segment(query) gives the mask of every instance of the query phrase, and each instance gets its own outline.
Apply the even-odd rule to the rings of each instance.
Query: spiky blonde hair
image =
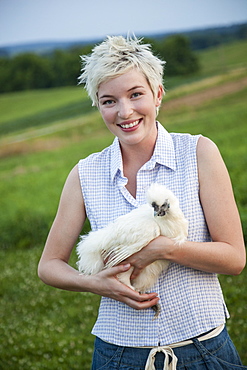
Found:
[[[141,39],[119,36],[108,36],[107,39],[100,44],[94,47],[90,55],[81,56],[82,64],[81,74],[79,77],[79,83],[84,84],[88,94],[92,101],[93,105],[98,106],[98,98],[97,94],[100,84],[106,81],[119,76],[127,72],[133,68],[137,68],[146,78],[154,95],[157,96],[159,86],[163,86],[163,65],[166,63],[162,61],[151,52],[151,46],[148,44],[142,44]]]

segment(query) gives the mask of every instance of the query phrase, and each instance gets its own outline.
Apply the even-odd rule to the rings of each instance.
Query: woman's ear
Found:
[[[164,90],[161,84],[158,89],[157,95],[155,103],[156,107],[159,107],[162,101],[163,96],[164,94]]]

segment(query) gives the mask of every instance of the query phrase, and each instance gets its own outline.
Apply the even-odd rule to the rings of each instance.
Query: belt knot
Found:
[[[155,356],[157,352],[163,352],[165,356],[164,365],[163,370],[176,370],[177,360],[177,358],[174,353],[171,347],[167,346],[159,346],[154,348],[150,351],[146,364],[145,369],[146,370],[155,370],[155,364],[154,366],[155,360]]]

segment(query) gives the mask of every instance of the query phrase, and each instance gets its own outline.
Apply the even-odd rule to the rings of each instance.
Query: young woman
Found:
[[[39,265],[39,276],[45,283],[58,288],[79,292],[88,291],[102,296],[98,319],[92,331],[96,338],[92,369],[197,369],[237,369],[244,368],[225,328],[225,321],[229,316],[216,274],[239,274],[245,266],[245,250],[240,221],[228,173],[216,145],[202,135],[170,134],[156,119],[164,91],[162,83],[164,63],[152,54],[148,45],[142,45],[138,39],[127,39],[120,37],[109,37],[94,49],[91,55],[83,57],[83,66],[80,78],[93,102],[98,108],[107,127],[116,137],[111,146],[80,161],[69,174],[63,190],[57,214],[47,240]],[[166,237],[161,236],[153,240],[143,249],[118,265],[91,276],[81,275],[68,264],[71,252],[83,227],[86,217],[90,220],[92,230],[96,230],[145,202],[145,190],[153,182],[164,184],[179,198],[181,208],[189,223],[189,240],[179,246]],[[169,270],[161,276],[150,294],[139,294],[118,281],[115,275],[134,266],[132,278],[136,277],[145,266],[160,258],[170,260]],[[161,312],[157,320],[153,320],[152,306],[160,302]]]

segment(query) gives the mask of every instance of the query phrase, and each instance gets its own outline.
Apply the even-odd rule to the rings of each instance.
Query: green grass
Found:
[[[0,333],[1,337],[0,350],[0,369],[24,369],[65,369],[90,369],[89,365],[91,360],[94,337],[89,333],[95,321],[100,297],[89,293],[76,293],[57,290],[44,285],[38,278],[36,273],[37,265],[42,248],[34,248],[28,251],[0,251],[1,284],[0,291],[1,300],[0,319]]]
[[[232,69],[242,69],[242,68],[246,69],[246,65],[247,43],[245,39],[244,41],[234,42],[235,43],[224,44],[216,48],[212,48],[204,51],[200,53],[201,57],[200,59],[202,71],[202,75],[208,75],[212,74],[213,75],[224,72],[227,72]]]
[[[0,137],[7,134],[39,126],[46,126],[55,121],[63,121],[69,118],[80,116],[83,113],[92,111],[92,105],[90,100],[86,97],[85,92],[81,87],[72,87],[68,88],[41,90],[26,92],[20,92],[12,94],[6,94],[0,95],[0,109],[1,113],[0,124]]]
[[[4,113],[0,119],[0,130],[8,121],[12,127],[8,132],[2,135],[0,149],[1,160],[0,165],[0,223],[1,227],[0,240],[0,295],[1,299],[0,312],[0,369],[67,369],[90,369],[90,364],[94,338],[90,332],[97,315],[99,297],[88,293],[77,293],[62,291],[44,285],[37,277],[37,266],[49,228],[54,217],[63,185],[69,171],[80,159],[95,151],[99,151],[112,142],[113,138],[96,112],[88,113],[88,107],[80,113],[80,108],[76,108],[77,113],[68,119],[63,116],[64,106],[76,106],[81,98],[78,99],[78,88],[65,88],[54,90],[18,93],[0,96],[0,108]],[[185,106],[172,110],[161,109],[159,119],[169,131],[197,133],[201,133],[209,137],[217,143],[229,170],[246,235],[247,235],[247,202],[246,185],[247,181],[246,116],[247,89],[194,107]],[[247,293],[246,289],[247,269],[239,276],[219,276],[231,317],[227,324],[231,336],[238,349],[243,361],[247,365],[246,341],[247,319]],[[187,95],[222,83],[227,80],[240,78],[240,72],[217,75],[218,64],[214,73],[208,70],[205,79],[194,78],[173,82],[181,87],[178,91],[174,89],[168,92],[168,100],[178,96]],[[218,50],[203,53],[203,58],[208,59],[209,66],[217,56]],[[236,47],[235,52],[239,59],[235,62],[239,68],[242,51]],[[28,118],[33,117],[34,126],[29,128],[25,122]],[[36,126],[35,117],[46,117],[50,124],[45,119]],[[75,266],[76,257],[74,251],[70,263]],[[16,107],[15,111],[8,112],[12,106]],[[82,106],[86,99],[84,94]],[[215,79],[211,77],[215,72]]]
[[[76,87],[68,87],[48,89],[29,91],[18,92],[2,94],[0,96],[0,112],[1,110],[0,127],[3,122],[7,122],[17,120],[52,110],[59,109],[65,105],[73,104],[76,102],[82,101],[86,98],[86,94],[82,88],[78,86]]]

